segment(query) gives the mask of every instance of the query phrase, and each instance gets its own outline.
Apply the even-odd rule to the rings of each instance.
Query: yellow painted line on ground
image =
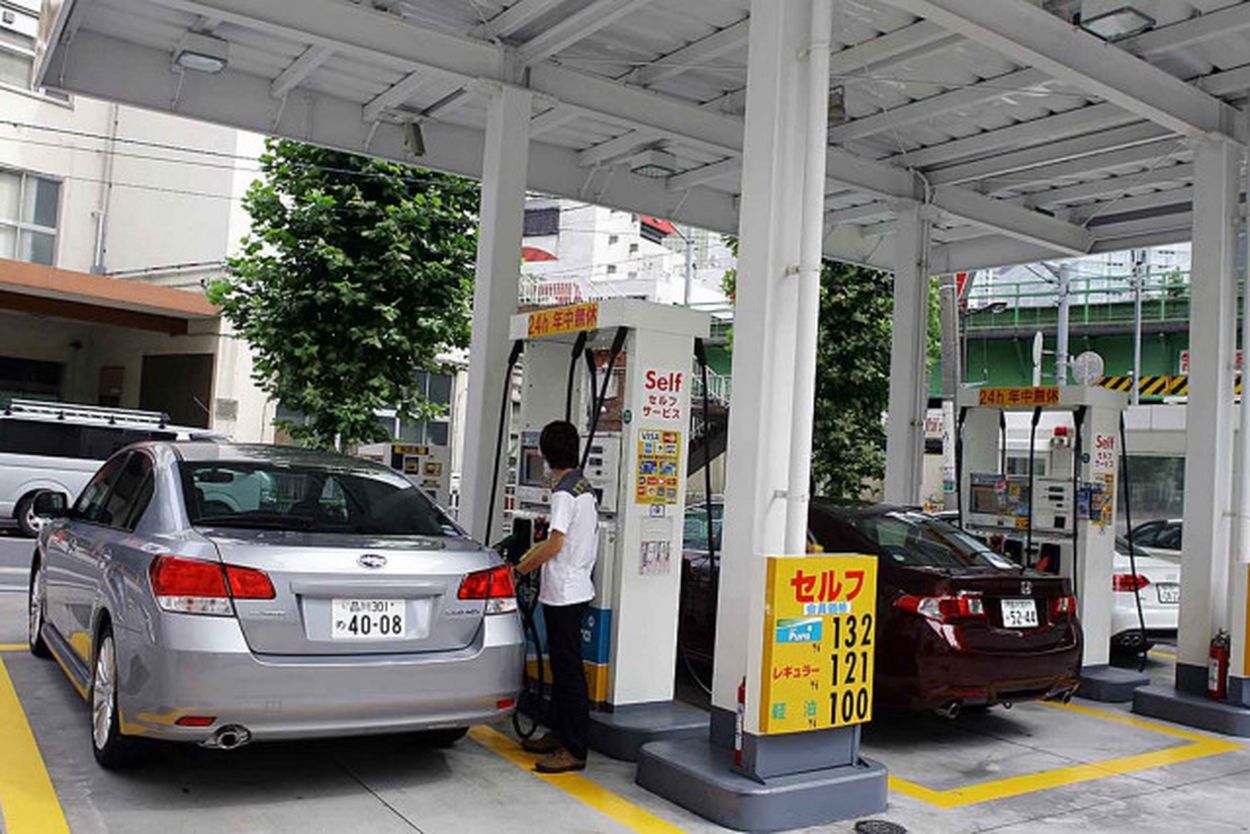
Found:
[[[1162,658],[1174,661],[1177,661],[1177,655],[1173,652],[1157,649],[1152,649],[1147,653],[1151,656]]]
[[[26,651],[28,647],[23,643],[0,643],[0,652],[13,652]]]
[[[69,828],[36,742],[4,663],[0,661],[0,767],[0,813],[6,834],[68,834]]]
[[[633,831],[660,834],[677,834],[683,830],[614,793],[580,773],[569,773],[552,775],[533,772],[532,767],[539,757],[524,752],[514,740],[506,735],[486,726],[475,726],[468,734],[474,741],[542,780],[561,790]]]
[[[1073,704],[1042,703],[1046,706],[1118,723],[1184,740],[1185,744],[1151,752],[1013,777],[947,790],[935,790],[895,776],[890,777],[891,790],[941,808],[949,809],[1142,771],[1244,749],[1242,745],[1132,716]]]

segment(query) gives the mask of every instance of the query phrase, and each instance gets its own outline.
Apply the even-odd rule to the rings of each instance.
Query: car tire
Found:
[[[35,496],[31,494],[20,499],[15,509],[15,517],[20,534],[28,538],[37,538],[45,522],[43,518],[35,515],[33,510]]]
[[[51,657],[51,653],[41,633],[46,613],[46,582],[41,561],[36,553],[35,563],[32,569],[28,593],[28,646],[32,655],[45,659]]]
[[[120,769],[134,764],[138,759],[138,741],[120,734],[118,717],[116,648],[111,628],[106,624],[100,631],[89,691],[91,711],[90,733],[94,757],[100,766],[108,770]]]
[[[422,739],[432,746],[443,748],[448,748],[452,746],[466,735],[469,729],[468,727],[446,729],[429,731],[422,733]]]

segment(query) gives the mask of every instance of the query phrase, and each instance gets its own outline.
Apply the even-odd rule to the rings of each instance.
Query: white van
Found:
[[[35,493],[46,490],[62,493],[70,504],[104,461],[120,448],[134,442],[153,439],[221,439],[221,435],[205,429],[171,426],[166,415],[153,412],[14,399],[0,412],[0,520],[14,520],[23,535],[36,536],[44,521],[32,512]]]

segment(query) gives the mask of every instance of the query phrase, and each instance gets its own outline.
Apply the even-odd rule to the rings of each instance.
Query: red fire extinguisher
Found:
[[[734,764],[739,767],[742,765],[745,710],[746,678],[743,677],[737,690],[737,698],[734,737]]]
[[[1213,639],[1210,645],[1208,664],[1208,697],[1213,700],[1222,701],[1226,699],[1227,693],[1227,683],[1230,661],[1230,638],[1228,632],[1221,629]]]

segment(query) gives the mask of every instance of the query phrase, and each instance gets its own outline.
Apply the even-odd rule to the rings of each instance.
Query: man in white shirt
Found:
[[[566,421],[548,423],[540,435],[539,448],[551,472],[553,484],[548,538],[534,546],[519,563],[516,570],[523,575],[541,569],[539,600],[542,604],[553,679],[553,731],[540,739],[524,741],[523,746],[527,751],[548,754],[534,766],[542,773],[561,773],[585,768],[589,722],[589,695],[582,662],[581,626],[588,604],[595,594],[591,577],[597,554],[598,508],[594,490],[579,468],[580,440],[576,428]]]

